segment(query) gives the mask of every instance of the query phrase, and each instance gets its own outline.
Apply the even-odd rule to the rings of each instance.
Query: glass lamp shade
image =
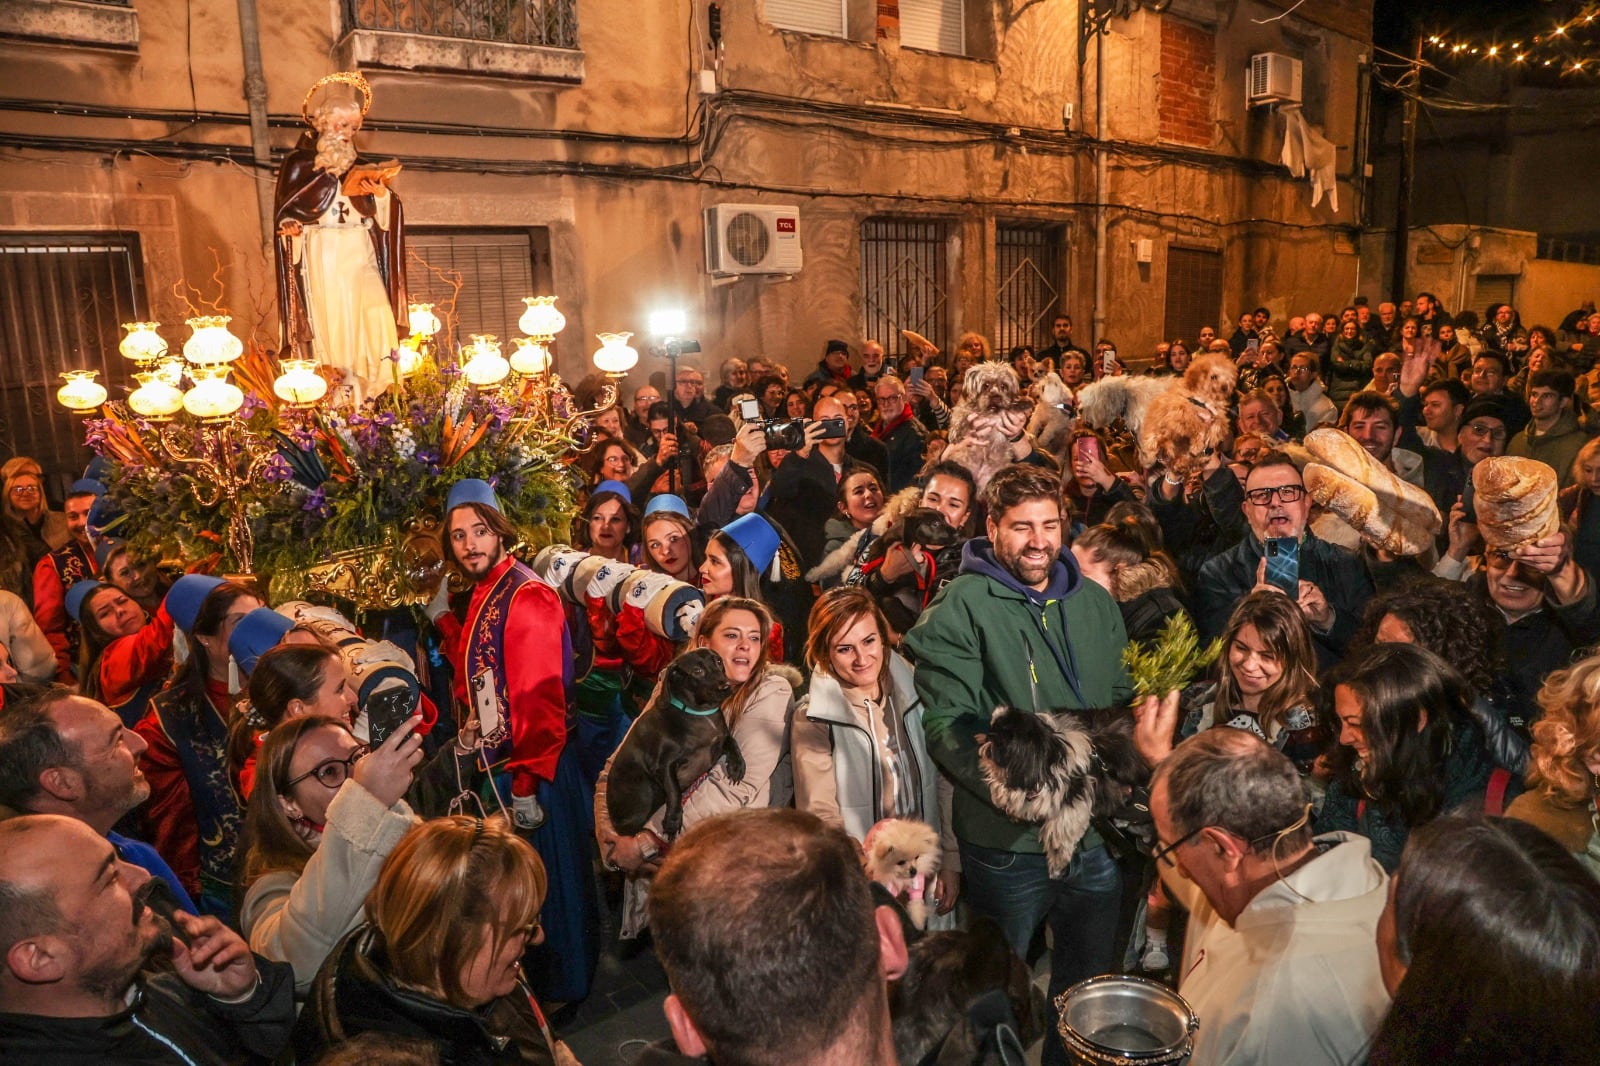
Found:
[[[627,344],[632,335],[630,330],[618,333],[600,333],[596,335],[603,346],[593,354],[593,361],[597,369],[608,375],[620,377],[626,375],[638,362],[638,352]]]
[[[184,346],[183,355],[190,363],[199,366],[223,364],[238,358],[243,352],[243,343],[226,328],[232,317],[226,315],[192,317],[186,321],[194,333]]]
[[[328,383],[316,370],[317,364],[313,359],[289,359],[280,361],[284,372],[274,381],[274,393],[288,404],[295,406],[310,405],[321,399],[327,393]]]
[[[128,397],[128,405],[135,413],[147,418],[168,418],[184,407],[184,394],[157,371],[134,374],[135,380],[140,384]]]
[[[441,327],[441,323],[433,311],[433,305],[429,303],[413,303],[408,305],[408,320],[409,330],[412,335],[430,337],[438,333]]]
[[[407,377],[415,373],[421,366],[422,356],[415,343],[420,339],[416,333],[402,342],[397,350],[397,367],[399,374],[403,377]]]
[[[90,370],[76,370],[60,373],[64,383],[56,393],[57,400],[65,407],[74,412],[82,413],[92,411],[104,403],[107,397],[107,389],[96,381],[97,372]]]
[[[566,321],[565,316],[554,307],[556,296],[530,296],[523,299],[527,307],[519,320],[519,328],[531,338],[550,340],[565,327]]]
[[[545,372],[549,369],[551,361],[550,354],[544,344],[532,337],[523,337],[515,340],[516,348],[509,361],[512,371],[526,377],[536,376]]]
[[[500,354],[500,346],[494,335],[472,335],[471,342],[463,352],[464,360],[461,365],[461,371],[468,383],[479,388],[493,387],[504,381],[511,371],[510,363]]]
[[[121,325],[128,333],[119,344],[119,351],[123,356],[142,365],[152,363],[166,355],[168,351],[168,345],[157,331],[159,322],[130,322]]]
[[[241,390],[227,380],[227,370],[225,366],[218,365],[195,369],[192,375],[195,380],[194,386],[183,395],[183,408],[198,419],[220,419],[230,417],[242,407],[244,397]]]

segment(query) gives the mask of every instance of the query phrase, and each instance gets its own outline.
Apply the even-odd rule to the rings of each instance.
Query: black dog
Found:
[[[1128,709],[1098,709],[1035,713],[1003,706],[994,711],[988,733],[980,742],[979,763],[996,807],[1016,821],[1038,824],[1051,876],[1061,876],[1092,819],[1112,817],[1123,809],[1129,792],[1145,788],[1151,775],[1133,743],[1133,715]]]
[[[625,836],[640,832],[654,811],[665,805],[664,830],[669,840],[675,837],[682,828],[683,790],[726,756],[729,776],[736,781],[744,779],[744,760],[719,707],[732,691],[720,656],[704,648],[679,656],[668,668],[665,681],[655,698],[638,717],[612,760],[606,787],[608,811],[616,832]]]
[[[998,926],[990,918],[977,918],[970,930],[927,933],[908,945],[907,969],[891,987],[890,1002],[896,1057],[901,1066],[915,1066],[923,1062],[971,1064],[977,1062],[1022,1061],[1021,1049],[1040,1037],[1045,1004],[1043,994],[1031,984],[1029,969],[1010,951]],[[995,1054],[997,1043],[1009,1046],[1015,1054],[1007,1059]]]

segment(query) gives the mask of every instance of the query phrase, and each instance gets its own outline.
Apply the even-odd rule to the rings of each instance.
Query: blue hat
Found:
[[[92,495],[98,497],[103,496],[107,490],[105,485],[100,481],[88,478],[77,479],[72,483],[66,495],[69,498],[85,495]]]
[[[165,597],[164,604],[168,614],[177,628],[187,633],[192,631],[203,603],[209,594],[223,583],[222,579],[206,575],[186,574],[175,581]]]
[[[677,495],[664,493],[652,496],[646,504],[644,511],[644,517],[648,517],[657,512],[665,511],[679,514],[687,518],[693,518],[685,500]]]
[[[738,518],[722,528],[721,532],[734,541],[744,553],[758,573],[765,572],[776,557],[780,544],[780,539],[776,531],[768,521],[758,513],[753,512]]]
[[[68,613],[75,622],[80,621],[80,613],[84,602],[90,593],[105,586],[99,581],[90,579],[77,581],[68,590],[65,595],[65,607]]]
[[[625,484],[617,480],[607,479],[599,483],[593,491],[592,496],[607,492],[612,493],[622,498],[625,503],[632,504],[631,493]]]
[[[245,675],[251,673],[261,655],[277,645],[296,623],[272,608],[260,607],[251,611],[237,622],[230,636],[228,645],[231,656]]]
[[[481,504],[503,514],[501,506],[492,486],[480,479],[464,479],[454,483],[448,494],[445,509],[446,518],[457,507],[471,503]]]
[[[124,517],[124,512],[113,502],[108,493],[97,496],[91,507],[88,517],[89,528],[97,534],[102,533],[112,527]]]
[[[112,471],[112,462],[104,456],[96,454],[85,469],[83,474],[83,478],[104,482]]]

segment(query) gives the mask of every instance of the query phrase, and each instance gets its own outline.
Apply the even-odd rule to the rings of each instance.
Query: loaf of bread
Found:
[[[1398,556],[1417,556],[1431,549],[1444,523],[1436,505],[1424,490],[1402,479],[1372,457],[1358,442],[1341,430],[1326,427],[1315,430],[1305,438],[1305,448],[1315,459],[1302,470],[1306,487],[1314,501],[1349,524],[1368,544]]]
[[[1559,477],[1546,463],[1524,457],[1502,456],[1483,459],[1473,469],[1475,507],[1480,531],[1489,550],[1508,550],[1558,532],[1560,527],[1558,503]]]

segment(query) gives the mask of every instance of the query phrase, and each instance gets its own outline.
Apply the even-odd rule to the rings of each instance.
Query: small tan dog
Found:
[[[1019,380],[1011,367],[1004,363],[986,362],[973,365],[963,378],[961,400],[953,409],[949,430],[949,444],[943,455],[944,459],[958,462],[972,473],[980,494],[994,474],[1012,462],[1013,438],[1025,430],[1033,404],[1022,392]]]
[[[1237,381],[1237,367],[1229,356],[1207,353],[1194,359],[1183,376],[1151,400],[1144,413],[1139,432],[1141,458],[1147,465],[1159,462],[1171,476],[1186,478],[1201,468],[1212,454],[1232,437],[1227,410]]]
[[[937,833],[925,823],[908,819],[883,819],[872,826],[863,844],[865,870],[869,879],[885,887],[894,897],[905,905],[907,915],[918,930],[926,928],[928,899],[932,898],[934,882],[942,866],[942,853]]]

